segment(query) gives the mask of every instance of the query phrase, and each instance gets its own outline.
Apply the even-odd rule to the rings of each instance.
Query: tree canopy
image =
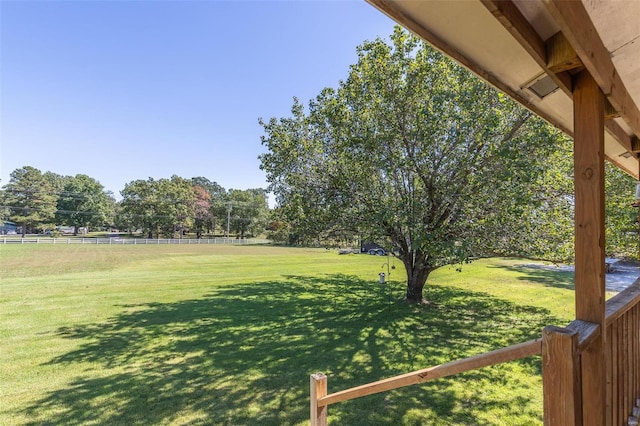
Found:
[[[3,187],[3,194],[4,204],[7,208],[10,219],[22,225],[22,236],[24,237],[28,228],[34,227],[53,222],[56,209],[56,205],[57,197],[54,191],[54,187],[41,171],[31,166],[26,166],[22,168],[14,170],[11,174],[9,183]]]
[[[308,111],[295,99],[290,117],[261,121],[265,132],[262,141],[268,150],[261,158],[261,165],[282,210],[294,227],[306,234],[326,239],[348,232],[370,239],[387,242],[404,264],[407,274],[407,300],[422,301],[424,285],[430,272],[441,266],[464,261],[472,256],[515,250],[530,250],[520,232],[531,232],[536,223],[522,223],[543,217],[537,211],[551,206],[562,210],[562,198],[553,198],[543,187],[547,162],[561,144],[569,143],[557,131],[441,54],[397,26],[388,43],[381,39],[365,43],[357,48],[358,62],[352,65],[347,79],[336,88],[326,88],[309,104]]]
[[[74,234],[77,235],[79,228],[93,226],[99,227],[104,226],[108,219],[113,213],[115,201],[111,194],[107,193],[102,185],[95,179],[83,174],[77,174],[76,176],[64,178],[62,184],[57,203],[57,210],[56,215],[59,223],[74,227]]]
[[[187,219],[193,217],[189,214],[194,210],[196,198],[192,182],[174,175],[169,179],[164,178],[156,180],[152,178],[145,180],[136,180],[126,184],[121,193],[123,198],[120,204],[120,214],[128,219],[130,226],[139,228],[151,238],[155,235],[172,235],[186,225]]]

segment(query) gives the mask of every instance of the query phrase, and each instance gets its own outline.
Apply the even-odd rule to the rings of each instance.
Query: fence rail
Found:
[[[269,243],[269,240],[263,239],[246,239],[224,238],[196,239],[152,239],[130,238],[119,238],[115,237],[107,238],[64,238],[42,237],[16,238],[5,237],[0,239],[0,244],[82,244],[105,245],[152,245],[173,244],[184,245],[217,244],[243,245],[254,244],[264,244]]]
[[[321,373],[311,374],[310,379],[310,391],[311,395],[310,414],[311,426],[327,426],[327,409],[328,405],[377,393],[395,389],[477,369],[541,354],[542,346],[542,339],[535,339],[530,341],[484,353],[478,355],[401,375],[337,392],[332,394],[327,394],[327,377]]]

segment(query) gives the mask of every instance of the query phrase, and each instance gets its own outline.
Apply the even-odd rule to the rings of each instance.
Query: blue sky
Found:
[[[7,184],[11,171],[27,165],[65,175],[86,174],[98,180],[118,197],[125,184],[136,179],[204,176],[226,188],[243,189],[268,186],[257,156],[264,151],[259,139],[263,132],[257,118],[288,116],[294,95],[306,103],[327,86],[335,87],[347,74],[349,65],[356,61],[355,48],[365,40],[390,36],[394,22],[362,0],[322,1],[14,1],[0,0],[0,185]]]

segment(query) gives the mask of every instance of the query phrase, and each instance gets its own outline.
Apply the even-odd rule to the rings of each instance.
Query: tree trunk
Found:
[[[411,273],[407,270],[407,284],[406,301],[414,303],[422,303],[426,301],[423,297],[423,290],[430,271],[428,268],[422,266],[420,267],[415,267]]]
[[[415,250],[411,249],[406,245],[402,239],[395,243],[400,248],[398,258],[403,262],[407,276],[406,302],[411,303],[422,303],[426,302],[423,297],[423,289],[429,274],[434,269],[428,266],[426,253],[421,250]]]
[[[406,301],[412,303],[424,303],[425,301],[423,297],[423,289],[427,279],[432,270],[426,263],[422,253],[416,253],[411,251],[405,255],[400,256],[404,264],[407,275],[407,284]]]

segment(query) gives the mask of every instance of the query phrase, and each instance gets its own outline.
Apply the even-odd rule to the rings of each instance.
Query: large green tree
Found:
[[[191,179],[196,193],[195,221],[194,222],[196,233],[199,239],[203,231],[211,232],[215,232],[216,227],[226,221],[227,191],[220,185],[204,177],[195,177]],[[197,188],[203,188],[204,192]]]
[[[228,193],[228,204],[227,208],[231,207],[230,216],[230,230],[242,239],[248,234],[252,236],[256,236],[265,231],[267,224],[269,215],[269,211],[266,193],[264,189],[255,188],[244,190],[230,189]]]
[[[156,180],[152,178],[146,180],[138,180],[127,183],[121,193],[123,198],[119,207],[119,216],[126,219],[130,227],[138,227],[152,239],[153,234],[171,236],[186,227],[193,218],[195,195],[191,181],[175,175],[168,179],[164,178]]]
[[[57,205],[58,212],[57,213],[58,223],[74,227],[74,235],[77,235],[79,228],[93,226],[104,226],[113,214],[115,201],[110,193],[106,192],[103,186],[95,179],[83,174],[78,174],[72,177],[67,177],[59,194]]]
[[[543,208],[547,194],[538,187],[545,171],[544,161],[562,140],[556,131],[433,49],[396,26],[389,44],[380,39],[365,43],[357,49],[358,61],[337,89],[325,89],[309,104],[308,113],[296,99],[289,117],[261,122],[265,132],[262,141],[269,151],[261,156],[261,165],[280,206],[292,225],[308,236],[326,238],[346,232],[359,233],[362,237],[388,242],[404,265],[407,273],[406,300],[419,302],[423,300],[423,288],[430,273],[441,266],[463,261],[473,256],[506,251],[511,247],[523,247],[521,232],[531,231],[517,219],[538,217],[532,211]]]
[[[3,199],[4,205],[11,211],[9,219],[21,225],[23,238],[28,230],[40,226],[45,226],[52,223],[56,210],[57,195],[51,183],[45,177],[40,170],[30,166],[25,166],[12,172],[8,184],[3,187]]]
[[[183,231],[191,226],[193,222],[196,196],[193,187],[192,181],[175,175],[168,179],[159,179],[157,182],[158,200],[158,209],[161,213],[160,220],[161,229],[165,235],[182,235]]]
[[[127,183],[121,193],[122,199],[119,204],[118,213],[119,221],[121,225],[126,223],[131,229],[141,229],[143,233],[146,233],[148,238],[153,238],[154,231],[158,235],[160,231],[160,212],[157,200],[158,196],[155,181],[152,177],[147,180],[138,179]]]

